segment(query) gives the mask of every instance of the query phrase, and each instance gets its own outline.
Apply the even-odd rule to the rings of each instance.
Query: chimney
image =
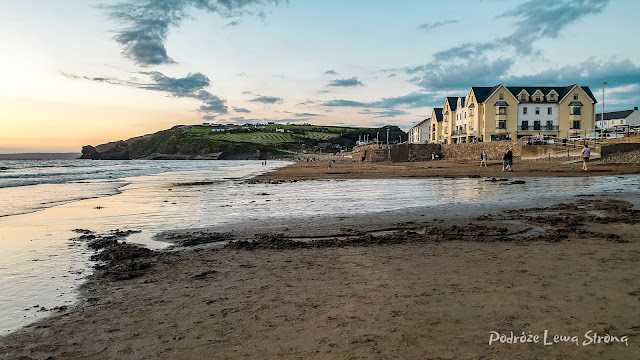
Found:
[[[638,111],[638,107],[636,105],[634,108],[635,111]]]

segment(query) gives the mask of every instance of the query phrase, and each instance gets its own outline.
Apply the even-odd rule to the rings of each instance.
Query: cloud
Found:
[[[109,5],[99,6],[106,11],[109,17],[123,25],[116,33],[114,38],[123,48],[123,54],[138,64],[144,66],[176,63],[167,53],[165,46],[166,39],[170,28],[179,26],[186,19],[190,18],[193,11],[198,10],[215,13],[224,18],[236,17],[247,14],[264,15],[262,9],[269,3],[277,4],[278,0],[128,0]]]
[[[374,118],[393,118],[399,116],[411,114],[407,112],[402,110],[395,109],[391,109],[380,111],[372,111],[368,109],[363,110],[359,113],[364,114],[368,114],[375,115]]]
[[[394,73],[390,74],[386,77],[389,78],[395,78],[397,75]]]
[[[468,60],[462,63],[432,63],[423,67],[418,71],[414,71],[418,75],[411,79],[416,85],[434,91],[443,90],[454,91],[464,89],[468,89],[471,85],[482,86],[495,85],[503,80],[505,75],[506,70],[512,66],[515,60],[511,58],[499,58],[493,61],[485,57],[475,60]]]
[[[338,79],[331,81],[328,85],[328,86],[341,87],[347,87],[364,86],[364,84],[360,81],[359,81],[357,77],[350,77],[352,78],[342,79]]]
[[[283,99],[278,97],[266,96],[260,96],[248,101],[255,102],[269,104],[282,103]]]
[[[326,71],[322,74],[325,75],[338,75],[338,73],[334,70],[329,70],[327,71]]]
[[[422,30],[427,31],[433,30],[449,24],[454,24],[460,22],[456,20],[446,20],[444,21],[440,21],[432,23],[426,23],[419,26],[418,25],[418,29]]]
[[[206,75],[199,73],[189,74],[185,77],[181,78],[175,78],[167,76],[158,71],[153,72],[140,72],[139,75],[144,75],[148,77],[148,81],[143,81],[136,78],[125,80],[113,77],[94,77],[80,76],[61,72],[61,75],[71,79],[79,79],[125,86],[147,90],[160,92],[170,97],[183,98],[189,98],[198,100],[203,104],[199,107],[198,111],[204,114],[203,118],[210,120],[217,115],[223,115],[228,113],[228,108],[226,105],[226,101],[211,93],[203,89],[211,85],[211,81]]]
[[[601,13],[608,4],[610,0],[579,0],[549,1],[531,0],[521,4],[514,9],[505,12],[500,16],[515,17],[521,19],[516,22],[516,28],[510,35],[502,39],[505,42],[514,47],[519,54],[529,54],[533,52],[532,44],[537,40],[543,38],[557,38],[565,27],[576,22],[586,15]]]
[[[251,111],[245,108],[242,108],[234,107],[233,110],[238,113],[250,113]]]
[[[226,24],[225,27],[231,27],[240,25],[240,21],[234,20],[236,21],[232,21]]]
[[[557,38],[567,26],[576,22],[588,15],[602,12],[610,0],[529,0],[499,15],[499,18],[516,18],[514,30],[506,36],[483,42],[467,42],[436,53],[431,62],[423,65],[405,68],[406,73],[413,76],[411,81],[429,91],[454,91],[467,88],[473,85],[489,85],[508,81],[510,77],[510,70],[519,57],[536,55],[541,52],[533,47],[536,41],[545,38]]]
[[[211,84],[209,78],[203,74],[199,73],[189,74],[185,77],[181,78],[174,78],[166,76],[160,72],[154,71],[156,72],[142,72],[142,74],[149,75],[153,81],[153,83],[138,86],[139,87],[150,90],[166,92],[173,96],[182,97],[187,97],[208,86]]]
[[[303,112],[305,113],[294,113],[294,116],[299,117],[304,117],[306,118],[311,117],[315,117],[320,116],[319,114],[311,113]]]
[[[331,100],[322,104],[323,106],[336,107],[352,107],[375,108],[382,108],[391,109],[400,105],[412,108],[418,108],[430,106],[432,104],[441,102],[442,100],[432,94],[413,92],[409,94],[397,97],[384,98],[376,101],[368,102],[364,102],[341,99]]]
[[[288,111],[284,111],[281,113],[285,113],[294,115],[296,117],[303,117],[305,118],[321,116],[318,114],[305,112],[301,113],[296,113]]]

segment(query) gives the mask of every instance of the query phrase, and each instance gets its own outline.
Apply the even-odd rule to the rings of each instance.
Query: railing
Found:
[[[526,125],[521,125],[518,127],[519,131],[552,131],[556,132],[559,130],[559,126],[555,125],[557,126],[537,125],[539,126],[533,125],[524,126]]]

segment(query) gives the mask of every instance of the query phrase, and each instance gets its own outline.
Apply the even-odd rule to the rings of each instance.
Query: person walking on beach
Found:
[[[583,170],[585,171],[589,170],[587,168],[587,163],[590,157],[590,150],[587,144],[585,144],[583,150],[582,148],[581,156],[583,160]]]
[[[331,169],[332,165],[332,163],[330,159],[328,162],[328,169]]]
[[[503,167],[502,171],[504,172],[505,171],[511,172],[512,170],[511,166],[512,164],[512,152],[510,147],[509,149],[503,156]]]
[[[488,157],[486,152],[484,149],[483,152],[481,154],[481,161],[480,165],[481,167],[484,166],[486,167],[487,165],[487,161]]]

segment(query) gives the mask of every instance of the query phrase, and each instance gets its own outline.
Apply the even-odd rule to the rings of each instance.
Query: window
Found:
[[[550,131],[554,130],[553,121],[547,121],[546,124],[546,130]]]
[[[535,100],[536,102],[540,102],[541,101],[540,94],[536,94],[535,96]]]
[[[571,129],[580,129],[580,120],[575,120],[572,122],[572,126]]]
[[[528,121],[522,121],[521,126],[521,130],[525,130],[525,131],[529,129]]]
[[[540,114],[540,107],[536,107],[535,110],[535,114],[538,115]]]
[[[555,94],[550,94],[550,101],[555,101]]]
[[[520,95],[521,102],[522,101],[526,101],[526,93],[525,95],[524,93]]]
[[[572,108],[572,114],[570,115],[581,115],[581,107],[577,106],[573,107]]]
[[[504,100],[504,94],[502,93],[499,94],[499,99],[502,100]]]
[[[538,130],[537,131],[541,130],[541,122],[539,121],[534,121],[534,130]]]
[[[528,108],[527,107],[523,107],[523,115],[526,115],[528,112]]]
[[[499,107],[498,110],[498,114],[501,115],[506,115],[506,107]]]
[[[469,114],[470,116],[474,116],[474,109],[472,109],[474,108],[470,109],[470,113]]]
[[[548,107],[548,115],[552,115],[552,107]]]
[[[576,100],[578,100],[578,94],[577,93],[573,95],[573,99]]]
[[[506,120],[499,120],[498,123],[498,129],[506,129]]]

